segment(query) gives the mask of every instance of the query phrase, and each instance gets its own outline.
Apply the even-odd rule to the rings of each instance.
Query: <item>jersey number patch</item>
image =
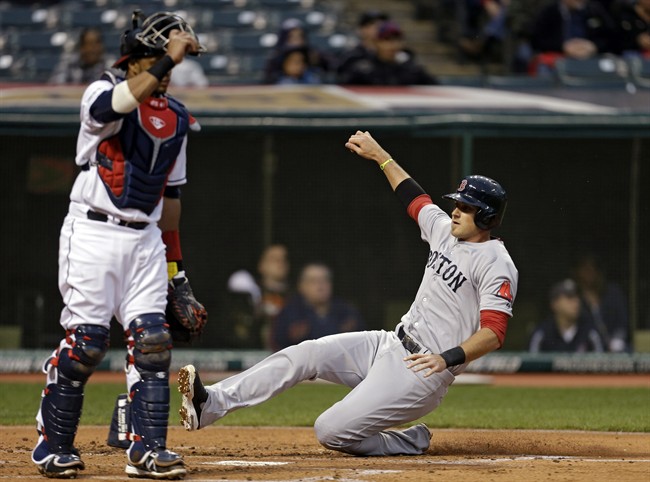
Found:
[[[513,301],[513,297],[511,291],[511,285],[509,281],[504,281],[498,291],[497,296],[507,300],[507,301],[511,302]]]

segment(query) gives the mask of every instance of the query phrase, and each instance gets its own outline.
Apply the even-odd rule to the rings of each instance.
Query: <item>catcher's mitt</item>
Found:
[[[194,295],[187,278],[173,279],[169,283],[167,300],[166,317],[173,340],[176,341],[187,342],[200,335],[207,321],[207,312],[202,304],[197,301]]]

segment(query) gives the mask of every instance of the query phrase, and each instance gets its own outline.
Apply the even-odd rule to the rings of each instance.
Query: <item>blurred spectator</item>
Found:
[[[380,26],[377,34],[376,49],[375,54],[369,54],[349,64],[347,68],[339,71],[338,84],[351,85],[433,85],[438,83],[435,77],[429,74],[424,67],[415,62],[413,53],[404,49],[404,34],[398,24],[392,21],[387,21]]]
[[[646,57],[650,57],[650,0],[638,0],[632,5],[623,5],[618,16],[618,22],[621,34],[621,50],[625,52],[633,51],[637,51]]]
[[[309,53],[307,48],[303,46],[286,47],[280,57],[281,70],[280,75],[276,83],[285,85],[298,84],[309,84],[313,85],[322,83],[318,71],[310,66],[308,57]]]
[[[552,286],[549,294],[551,314],[548,318],[537,326],[530,339],[529,351],[533,353],[546,352],[573,352],[577,353],[590,352],[604,352],[604,343],[598,331],[591,321],[581,316],[580,300],[575,282],[569,278]]]
[[[204,72],[203,68],[199,62],[190,58],[185,58],[182,62],[174,67],[170,82],[170,86],[175,87],[207,87],[209,83],[208,79]]]
[[[339,73],[347,70],[351,64],[358,60],[373,54],[376,52],[376,45],[377,35],[380,25],[390,19],[387,14],[378,10],[369,10],[362,13],[359,18],[357,30],[358,44],[353,48],[343,53],[340,58],[337,70]]]
[[[303,22],[294,18],[289,18],[283,22],[278,37],[274,52],[267,62],[265,67],[264,78],[263,80],[265,84],[274,84],[278,83],[278,79],[283,75],[282,65],[285,55],[286,49],[294,47],[304,47],[307,51],[308,63],[311,71],[321,76],[321,77],[334,70],[335,62],[331,56],[309,45],[308,33],[305,28]]]
[[[508,10],[508,18],[507,22],[511,33],[513,63],[512,67],[514,72],[521,73],[528,72],[530,63],[534,55],[531,45],[531,36],[536,18],[537,14],[541,11],[542,7],[548,4],[548,0],[518,0],[516,1],[511,1]]]
[[[531,45],[536,52],[542,54],[537,58],[541,65],[552,68],[558,57],[564,56],[576,59],[586,59],[601,53],[616,52],[618,46],[615,23],[612,18],[601,4],[592,0],[560,0],[543,8],[536,17],[531,36]]]
[[[258,275],[254,277],[250,272],[243,270],[233,273],[228,280],[228,295],[226,303],[226,337],[225,344],[232,347],[243,348],[269,348],[269,332],[273,321],[284,306],[289,290],[289,284],[288,280],[290,267],[287,248],[279,243],[268,246],[261,254],[257,268]]]
[[[479,60],[501,60],[504,40],[509,33],[507,23],[510,0],[464,0],[465,5],[462,25],[461,26],[462,32],[459,42],[460,49],[466,56]]]
[[[607,281],[604,271],[593,255],[585,255],[579,261],[575,270],[575,275],[581,299],[583,312],[597,328],[605,342],[607,349],[611,352],[622,352],[630,350],[629,323],[627,301],[622,289],[617,284]]]
[[[104,49],[103,38],[100,30],[93,28],[85,28],[80,34],[76,51],[63,55],[60,62],[55,68],[49,80],[53,84],[88,84],[98,79],[108,66],[104,58]]]
[[[298,282],[298,294],[290,300],[277,317],[274,324],[271,337],[273,350],[278,350],[304,341],[342,332],[357,331],[363,329],[364,324],[356,310],[347,303],[332,296],[332,277],[330,269],[325,265],[318,263],[310,263],[303,267]]]

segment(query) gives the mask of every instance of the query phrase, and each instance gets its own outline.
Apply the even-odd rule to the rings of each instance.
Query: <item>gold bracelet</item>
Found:
[[[394,162],[394,159],[390,158],[384,162],[379,166],[382,171],[385,169],[386,165],[390,163],[390,162]]]

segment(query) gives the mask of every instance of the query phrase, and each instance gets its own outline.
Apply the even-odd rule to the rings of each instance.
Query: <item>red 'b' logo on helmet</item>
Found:
[[[460,184],[457,191],[459,192],[464,191],[467,185],[467,180],[465,179],[463,179]]]

